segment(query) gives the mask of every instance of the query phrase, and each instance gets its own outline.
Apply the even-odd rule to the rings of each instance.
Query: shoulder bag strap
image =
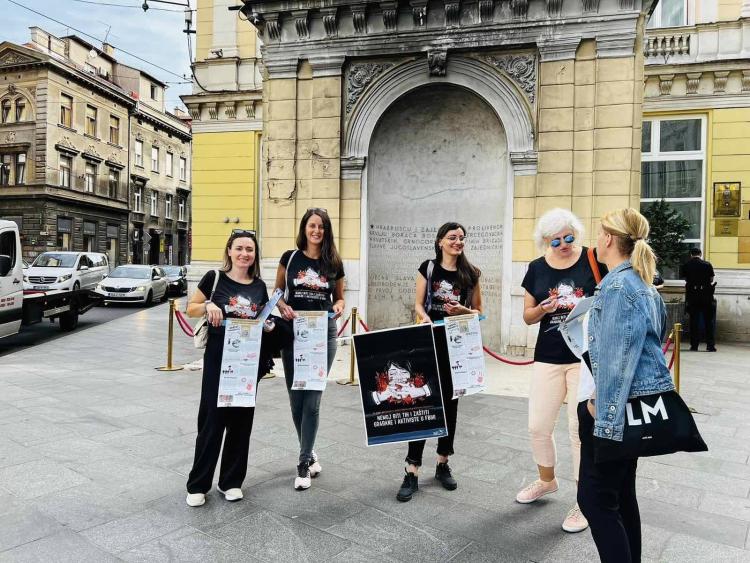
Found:
[[[215,276],[211,293],[208,301],[212,301],[216,288],[217,287],[220,274],[220,271],[217,269],[214,270]]]
[[[285,267],[286,271],[285,278],[285,282],[284,301],[287,302],[290,294],[290,290],[288,282],[289,276],[289,267],[291,264],[294,257],[298,251],[296,248],[291,254],[287,262]]]
[[[431,281],[434,268],[434,261],[429,259],[426,271],[427,276],[426,277],[427,280],[425,302],[424,305],[425,311],[428,315],[431,307],[432,297],[432,286]]]
[[[601,274],[599,269],[597,260],[595,256],[593,247],[589,247],[587,250],[588,260],[595,279],[597,286],[601,282],[602,278]]]

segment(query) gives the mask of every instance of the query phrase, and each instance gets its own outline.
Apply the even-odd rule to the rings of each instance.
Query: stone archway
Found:
[[[510,234],[512,228],[505,220],[508,185],[509,160],[506,133],[494,110],[481,98],[463,87],[443,83],[424,86],[413,90],[396,101],[385,111],[373,131],[367,157],[367,282],[368,294],[367,319],[378,328],[413,323],[414,282],[417,268],[423,260],[434,257],[433,243],[437,229],[445,221],[458,221],[467,227],[467,256],[483,270],[482,287],[488,320],[483,326],[486,342],[499,348],[501,329],[501,293],[503,266],[503,232]]]

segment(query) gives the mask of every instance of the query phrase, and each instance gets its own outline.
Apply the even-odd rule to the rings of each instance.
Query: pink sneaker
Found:
[[[563,530],[570,533],[575,533],[583,531],[588,528],[589,524],[587,520],[581,511],[577,503],[568,513],[562,525]]]
[[[549,482],[546,482],[538,479],[524,488],[517,494],[516,499],[517,502],[523,504],[528,504],[534,502],[546,494],[555,493],[558,489],[558,483],[556,478]]]

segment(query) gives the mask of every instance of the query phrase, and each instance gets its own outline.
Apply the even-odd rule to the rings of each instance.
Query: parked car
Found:
[[[171,295],[186,295],[188,287],[187,278],[187,268],[184,266],[175,266],[167,265],[162,267],[166,273],[168,282],[168,293]]]
[[[24,273],[24,289],[41,291],[62,290],[94,289],[97,285],[109,272],[109,263],[106,254],[86,252],[50,251],[41,253]]]
[[[100,282],[96,288],[96,292],[103,296],[106,302],[139,302],[148,306],[157,300],[166,301],[168,285],[166,274],[163,269],[157,266],[139,265],[121,265],[114,269],[109,276]]]

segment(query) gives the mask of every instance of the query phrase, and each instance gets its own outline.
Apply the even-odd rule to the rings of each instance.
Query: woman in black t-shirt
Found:
[[[482,313],[482,301],[479,280],[481,271],[471,264],[464,254],[466,231],[460,223],[448,222],[438,229],[435,244],[436,259],[423,262],[419,267],[416,282],[415,309],[418,321],[430,323],[452,315]],[[456,426],[458,399],[454,399],[450,363],[444,326],[435,326],[433,330],[435,339],[436,353],[448,435],[437,440],[437,462],[435,478],[448,490],[454,490],[458,487],[448,465],[448,457],[454,453],[453,446]],[[399,501],[409,501],[418,489],[418,473],[426,440],[409,441],[404,480],[396,496]]]
[[[577,482],[580,462],[580,440],[578,434],[577,401],[580,361],[567,347],[558,329],[559,325],[581,299],[592,296],[597,284],[587,253],[587,249],[576,242],[582,237],[583,227],[579,219],[568,210],[554,209],[544,214],[538,221],[535,233],[536,244],[544,254],[530,263],[522,284],[525,290],[523,319],[529,325],[540,324],[535,350],[533,371],[529,396],[529,426],[533,456],[538,468],[539,478],[522,489],[516,496],[517,503],[530,504],[543,496],[557,491],[558,485],[555,475],[556,449],[553,434],[560,409],[567,397],[568,428],[573,460],[573,474]],[[568,513],[561,527],[568,532],[581,532],[589,526],[577,504]],[[606,266],[599,264],[601,275],[607,274]]]
[[[326,210],[319,208],[310,208],[302,217],[296,242],[296,249],[283,253],[278,266],[275,287],[285,291],[284,298],[277,303],[283,319],[291,322],[296,315],[295,311],[325,311],[329,312],[328,333],[327,368],[329,372],[336,353],[336,320],[344,310],[344,275],[343,264],[335,245],[331,221]],[[296,490],[305,490],[311,486],[311,477],[315,477],[323,470],[313,449],[319,423],[319,413],[322,391],[308,390],[292,390],[294,375],[294,345],[291,341],[281,351],[293,420],[300,444],[299,461],[294,486]]]
[[[218,271],[219,279],[212,293],[217,272],[213,270],[204,275],[187,308],[188,316],[195,317],[206,315],[208,322],[208,339],[204,354],[202,386],[194,461],[187,484],[187,505],[200,506],[205,503],[205,495],[210,490],[216,465],[220,454],[222,459],[219,476],[218,489],[229,502],[243,499],[241,487],[246,475],[250,437],[255,407],[217,407],[218,391],[224,343],[223,319],[228,318],[255,318],[268,300],[266,284],[260,279],[259,250],[254,231],[234,230],[225,247],[223,268]],[[258,378],[269,371],[272,345],[269,339],[275,337],[265,331],[262,342]],[[268,323],[263,330],[267,330],[272,326]]]

